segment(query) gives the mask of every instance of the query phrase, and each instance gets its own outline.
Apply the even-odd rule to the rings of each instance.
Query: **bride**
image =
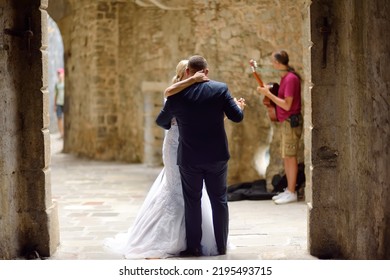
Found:
[[[186,250],[186,239],[184,215],[184,203],[180,175],[178,167],[176,163],[179,132],[175,119],[172,119],[172,125],[170,130],[166,131],[162,149],[164,167],[152,185],[141,207],[133,225],[126,233],[119,233],[113,238],[105,239],[105,246],[124,255],[128,259],[157,258],[166,258],[172,256],[178,256],[180,252]],[[202,255],[209,256],[218,254],[214,234],[210,201],[205,190],[203,190],[202,201],[202,230],[203,234],[201,243],[202,247]],[[172,79],[173,84],[165,90],[165,96],[170,96],[197,82],[202,82],[208,80],[207,76],[200,72],[191,77],[185,77],[185,71],[188,60],[181,60],[176,67],[176,76]]]

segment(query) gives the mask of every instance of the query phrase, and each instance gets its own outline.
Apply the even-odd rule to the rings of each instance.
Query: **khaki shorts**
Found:
[[[301,115],[299,121],[299,126],[292,128],[291,129],[290,120],[286,119],[288,120],[283,121],[282,126],[282,137],[281,154],[282,158],[287,157],[296,157],[298,153],[299,144],[301,135],[302,134],[303,124],[303,120]]]

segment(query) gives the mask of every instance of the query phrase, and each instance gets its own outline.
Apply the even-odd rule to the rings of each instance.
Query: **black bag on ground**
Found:
[[[271,183],[273,185],[274,189],[273,188],[273,193],[278,193],[283,192],[286,187],[287,189],[287,180],[286,175],[283,175],[277,174],[273,176]],[[299,162],[298,167],[298,171],[296,187],[296,191],[297,191],[302,187],[305,182],[304,164]]]
[[[251,200],[266,200],[271,199],[274,194],[272,193],[268,193],[266,187],[266,180],[262,179],[251,182],[248,182],[235,184],[228,187],[228,201]]]
[[[285,175],[277,174],[273,176],[271,184],[272,184],[274,188],[272,192],[268,192],[266,188],[266,180],[262,179],[251,182],[246,182],[234,184],[228,187],[227,192],[228,201],[253,200],[268,200],[278,193],[283,192],[287,185],[287,179]],[[302,164],[298,164],[298,173],[296,189],[298,191],[303,185],[305,181],[304,166],[303,162]]]

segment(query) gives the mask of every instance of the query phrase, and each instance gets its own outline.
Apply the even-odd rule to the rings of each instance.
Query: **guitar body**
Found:
[[[267,107],[268,115],[271,121],[277,122],[276,105],[272,100],[271,100],[267,97],[264,97],[263,100],[263,104]],[[268,83],[267,85],[269,86],[270,90],[271,93],[277,96],[278,96],[278,94],[279,84],[275,83]]]
[[[268,115],[271,121],[277,122],[276,105],[276,104],[267,97],[264,96],[263,100],[263,104],[267,107]],[[256,71],[257,65],[256,61],[252,59],[249,63],[250,63],[254,77],[255,77],[259,85],[263,88],[264,84],[259,75]],[[269,88],[271,93],[277,96],[278,96],[279,84],[275,83],[268,83]]]

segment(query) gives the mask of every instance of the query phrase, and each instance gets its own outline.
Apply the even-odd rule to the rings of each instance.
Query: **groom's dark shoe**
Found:
[[[199,249],[195,249],[191,250],[192,249],[188,249],[184,251],[181,251],[180,253],[180,257],[198,257],[202,256],[202,254],[200,250]]]
[[[220,255],[225,255],[226,253],[226,248],[222,248],[224,249],[218,249],[219,256]]]

